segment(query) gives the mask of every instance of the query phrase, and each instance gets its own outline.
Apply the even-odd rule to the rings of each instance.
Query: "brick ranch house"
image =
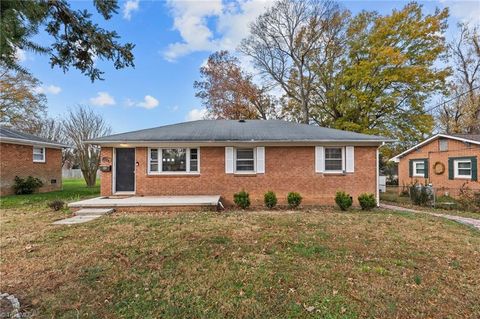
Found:
[[[270,190],[276,192],[280,204],[285,204],[288,192],[299,192],[303,197],[303,204],[333,204],[336,191],[341,190],[348,192],[356,199],[359,194],[367,192],[378,195],[378,148],[388,139],[381,137],[277,120],[199,120],[103,137],[88,142],[101,146],[101,195],[106,196],[130,194],[138,196],[183,195],[220,195],[225,205],[233,205],[233,194],[242,190],[248,191],[253,205],[263,205],[263,194]]]
[[[449,135],[443,134],[437,134],[418,144],[391,159],[398,163],[399,179],[399,183],[400,189],[405,186],[416,182],[425,185],[430,184],[438,190],[453,196],[458,195],[460,188],[467,187],[472,190],[480,190],[480,184],[478,181],[478,176],[480,153],[480,135],[456,134]]]
[[[36,177],[43,181],[43,185],[38,192],[47,192],[62,189],[62,148],[67,146],[29,134],[16,131],[2,126],[0,129],[0,195],[8,195],[14,193],[13,187],[15,176],[25,178],[29,176]]]

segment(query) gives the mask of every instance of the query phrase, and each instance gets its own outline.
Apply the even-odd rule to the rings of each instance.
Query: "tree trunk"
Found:
[[[96,183],[96,171],[92,173],[91,171],[82,169],[82,171],[81,169],[85,181],[87,185],[87,187],[94,187]]]

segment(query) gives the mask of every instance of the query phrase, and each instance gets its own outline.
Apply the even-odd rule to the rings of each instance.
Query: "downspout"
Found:
[[[376,150],[376,195],[377,207],[381,206],[380,205],[380,199],[379,180],[379,151],[380,145]],[[383,142],[381,146],[385,145],[384,144]]]

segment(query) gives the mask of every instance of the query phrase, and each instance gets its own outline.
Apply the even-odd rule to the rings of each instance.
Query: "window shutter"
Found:
[[[449,180],[453,180],[454,178],[454,163],[453,158],[449,158],[448,161],[448,176]]]
[[[424,161],[424,178],[428,178],[429,176],[429,161],[430,160],[426,159]]]
[[[413,160],[409,160],[409,177],[412,177],[413,175]]]
[[[478,170],[477,157],[473,157],[471,158],[472,172],[472,176],[471,180],[473,181],[477,181],[478,179]]]
[[[315,148],[315,172],[319,173],[323,173],[324,171],[324,162],[325,164],[324,157],[324,147],[322,146],[318,146],[316,147]]]
[[[232,174],[234,171],[234,164],[233,147],[225,147],[225,173],[230,174]]]
[[[347,146],[346,149],[346,172],[354,172],[354,147],[352,146]]]
[[[257,154],[256,155],[256,166],[257,164],[256,171],[258,173],[265,173],[265,147],[257,147],[256,150]]]

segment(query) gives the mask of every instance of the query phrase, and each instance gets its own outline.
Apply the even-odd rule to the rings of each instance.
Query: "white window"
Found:
[[[457,159],[459,160],[454,160],[454,177],[457,178],[468,178],[468,179],[472,178],[472,164],[471,160],[467,159]]]
[[[241,173],[250,173],[255,172],[255,148],[236,148],[235,151],[235,171]]]
[[[420,177],[424,177],[425,175],[425,161],[423,160],[419,160],[421,161],[413,161],[412,166],[413,164],[413,176]]]
[[[195,148],[149,148],[148,165],[148,172],[152,174],[161,173],[169,174],[176,173],[199,173],[199,149]]]
[[[33,147],[33,162],[40,162],[44,163],[45,161],[45,148],[43,147]]]
[[[342,147],[325,147],[325,163],[324,168],[326,172],[343,172],[345,167],[344,162],[344,148]]]

